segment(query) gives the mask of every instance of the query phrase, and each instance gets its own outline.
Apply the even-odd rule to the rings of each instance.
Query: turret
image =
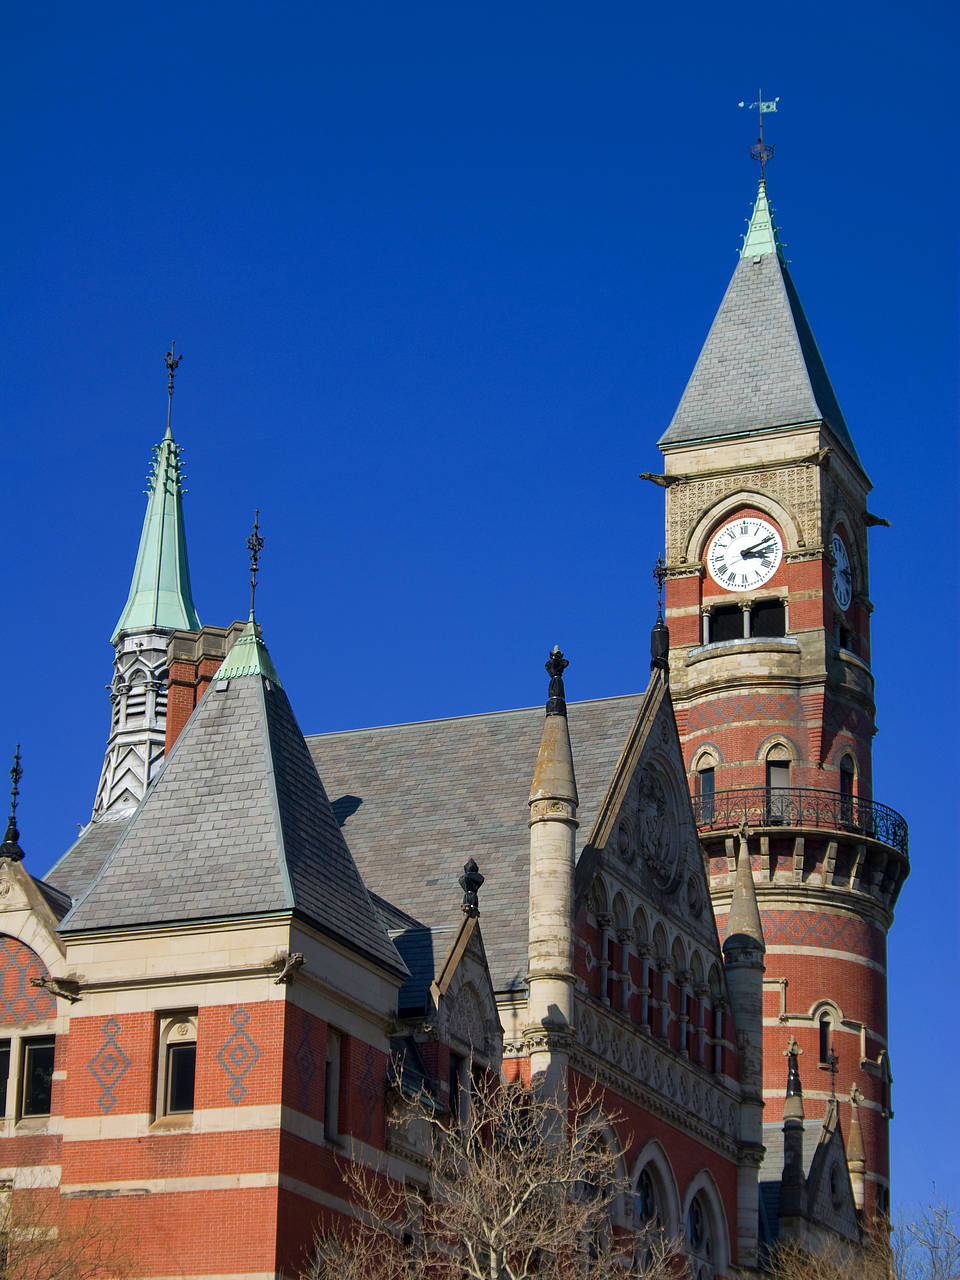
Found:
[[[558,1084],[565,1080],[569,1038],[574,1019],[573,898],[578,796],[567,720],[563,673],[569,663],[556,646],[545,664],[550,680],[543,731],[530,796],[530,847],[528,973],[528,1016],[524,1036],[533,1075],[543,1073],[549,1083]]]
[[[112,713],[110,732],[93,813],[93,819],[128,817],[142,798],[164,755],[167,685],[167,641],[175,630],[198,631],[200,624],[191,594],[182,504],[180,448],[173,439],[170,422],[174,374],[181,357],[174,358],[172,345],[166,359],[168,371],[168,416],[165,436],[156,448],[148,481],[148,500],[129,595],[111,639],[115,648],[114,675],[110,690]]]
[[[735,885],[723,948],[727,982],[741,1054],[740,1080],[743,1093],[740,1114],[737,1233],[737,1257],[742,1266],[756,1265],[758,1245],[759,1168],[763,1155],[763,1106],[762,1073],[763,1036],[762,1006],[765,945],[747,843],[747,830],[744,825],[740,832]]]

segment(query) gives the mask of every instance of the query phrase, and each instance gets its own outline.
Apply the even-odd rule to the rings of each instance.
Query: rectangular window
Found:
[[[0,1041],[0,1114],[7,1115],[7,1089],[10,1071],[11,1043],[9,1039]]]
[[[755,637],[780,637],[786,635],[786,618],[784,602],[778,599],[757,601],[751,608],[751,634]]]
[[[710,618],[710,626],[709,631],[711,643],[744,638],[744,610],[738,605],[716,607],[711,611]]]
[[[170,1114],[180,1114],[192,1112],[194,1108],[195,1076],[196,1070],[196,1042],[191,1043],[167,1043],[165,1113]]]
[[[465,1119],[466,1105],[466,1096],[465,1077],[466,1062],[463,1057],[451,1053],[450,1057],[448,1081],[450,1114],[453,1122],[459,1125]]]
[[[768,822],[772,824],[786,823],[790,816],[790,761],[768,761],[766,767],[767,781]]]
[[[342,1038],[338,1031],[328,1026],[326,1042],[326,1065],[324,1087],[324,1135],[329,1140],[336,1140],[340,1132],[340,1093]]]
[[[188,1123],[195,1109],[195,1094],[197,1055],[197,1010],[190,1010],[160,1015],[158,1027],[158,1068],[156,1086],[156,1117],[177,1117]]]
[[[53,1036],[22,1041],[22,1078],[21,1115],[25,1117],[50,1115],[51,1105],[55,1042]]]

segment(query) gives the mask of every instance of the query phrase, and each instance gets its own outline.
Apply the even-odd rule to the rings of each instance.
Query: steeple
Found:
[[[173,343],[166,359],[170,373],[168,385],[168,420],[164,437],[156,447],[148,481],[148,501],[129,595],[112,637],[114,645],[123,632],[136,629],[157,630],[199,630],[200,624],[191,593],[182,503],[181,449],[173,439],[170,422],[174,371],[182,356],[173,361]]]
[[[720,438],[749,436],[819,423],[828,429],[832,441],[841,446],[860,471],[864,472],[785,261],[765,182],[761,180],[738,263],[672,421],[659,442],[662,449]]]
[[[167,685],[167,640],[174,630],[197,631],[201,625],[191,595],[183,516],[180,449],[174,441],[170,424],[174,375],[182,357],[173,355],[173,343],[164,361],[168,372],[168,414],[165,434],[155,450],[148,482],[148,499],[129,596],[111,638],[115,648],[114,676],[110,691],[113,708],[110,733],[93,812],[94,822],[105,817],[128,817],[142,798],[164,755]]]

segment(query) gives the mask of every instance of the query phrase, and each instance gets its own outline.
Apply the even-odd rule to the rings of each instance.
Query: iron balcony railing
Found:
[[[906,858],[908,851],[908,827],[903,817],[890,807],[844,793],[808,788],[784,787],[758,788],[726,790],[692,797],[696,821],[699,829],[729,830],[739,828],[744,821],[750,826],[761,827],[778,826],[822,829],[858,833],[894,848]]]

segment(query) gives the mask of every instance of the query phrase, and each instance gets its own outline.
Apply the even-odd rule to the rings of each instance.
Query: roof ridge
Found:
[[[303,735],[309,740],[369,732],[379,732],[391,729],[404,729],[413,727],[493,718],[536,711],[543,714],[543,702],[530,706],[507,708],[486,712],[479,712],[409,721],[362,726],[346,729],[322,731]],[[585,707],[643,697],[643,691],[566,702],[568,708]]]

